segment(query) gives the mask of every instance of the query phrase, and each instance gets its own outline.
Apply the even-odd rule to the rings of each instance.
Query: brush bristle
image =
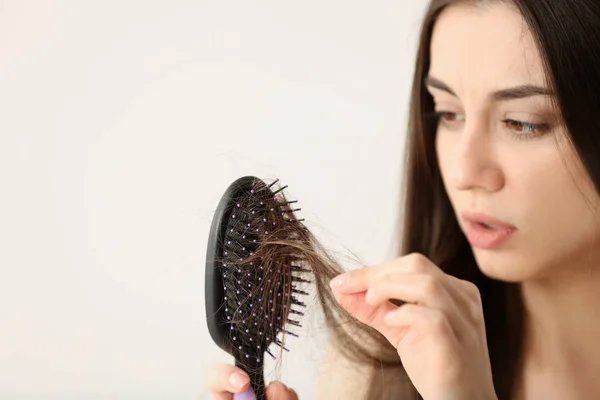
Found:
[[[253,188],[243,196],[236,200],[227,224],[221,268],[223,276],[226,309],[224,315],[230,325],[229,340],[234,350],[236,359],[249,366],[261,366],[265,352],[273,356],[269,346],[274,343],[285,350],[285,334],[296,335],[285,326],[301,326],[298,317],[303,315],[301,310],[306,305],[297,297],[308,294],[298,286],[310,282],[305,276],[309,271],[303,267],[301,258],[295,255],[294,242],[305,240],[296,226],[292,229],[292,224],[298,224],[302,221],[296,219],[291,205],[296,202],[288,202],[283,194],[284,187],[274,192],[271,188],[277,181],[268,186],[263,181],[256,179]]]

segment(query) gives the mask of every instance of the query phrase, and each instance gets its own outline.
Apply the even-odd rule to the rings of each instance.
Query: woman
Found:
[[[319,386],[318,399],[413,399],[417,391],[424,400],[452,399],[600,399],[600,380],[596,378],[600,365],[600,211],[600,3],[596,0],[550,0],[472,1],[432,0],[422,28],[411,101],[403,247],[403,256],[382,265],[363,268],[334,278],[331,283],[337,304],[365,325],[360,332],[338,331]],[[209,380],[215,399],[227,399],[243,389],[228,382],[235,367],[217,366]],[[281,384],[269,387],[271,399],[296,399],[296,395]]]

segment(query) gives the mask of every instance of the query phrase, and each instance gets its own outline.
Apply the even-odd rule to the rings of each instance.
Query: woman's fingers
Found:
[[[478,288],[471,282],[465,281],[445,273],[423,255],[415,253],[379,265],[362,268],[342,274],[332,280],[330,284],[334,292],[349,294],[363,291],[376,292],[376,290],[368,289],[380,282],[402,281],[414,283],[414,287],[421,290],[406,292],[407,298],[401,298],[398,293],[395,297],[389,297],[406,302],[412,302],[422,304],[428,304],[435,307],[434,302],[439,302],[440,298],[451,299],[454,303],[456,308],[463,310],[464,318],[468,318],[470,322],[481,323],[483,317],[480,294]],[[380,303],[383,299],[373,299]],[[413,279],[414,275],[422,277]]]
[[[366,292],[361,292],[359,293],[344,294],[342,293],[335,293],[336,299],[338,303],[358,320],[377,329],[383,326],[383,319],[387,313],[397,308],[397,307],[390,303],[385,304],[378,306],[372,306],[365,301]]]
[[[266,392],[267,396],[267,400],[298,400],[298,397],[295,391],[287,387],[281,382],[273,382],[267,387]]]
[[[387,313],[398,308],[389,301],[394,300],[424,306],[443,312],[453,327],[457,340],[469,340],[468,332],[463,334],[463,327],[472,323],[479,327],[480,334],[484,324],[479,291],[475,285],[446,274],[425,257],[417,254],[413,254],[376,266],[372,266],[348,272],[333,279],[330,284],[339,303],[360,321],[372,326],[387,337],[392,336],[390,331],[396,331],[385,324],[383,319]]]
[[[445,281],[444,277],[436,275],[426,274],[410,274],[400,273],[386,275],[380,280],[374,282],[370,285],[365,297],[366,302],[375,307],[384,304],[393,299],[424,306],[443,312],[454,327],[459,338],[460,327],[466,323],[466,319],[458,309],[459,305],[454,297],[450,295],[450,283]]]
[[[410,274],[399,272],[383,275],[383,279],[379,279],[371,282],[368,287],[366,294],[366,299],[367,303],[374,306],[378,306],[392,299],[400,300],[404,302],[414,303],[436,308],[442,308],[447,307],[451,300],[443,282],[439,277],[428,274]]]
[[[396,348],[409,377],[424,398],[443,398],[448,391],[463,388],[470,388],[483,382],[484,389],[488,390],[491,373],[485,334],[485,327],[479,290],[474,284],[446,274],[424,256],[412,254],[383,264],[349,272],[332,279],[331,286],[336,299],[351,315],[380,332]],[[461,394],[459,398],[467,398]]]
[[[379,306],[372,306],[365,301],[365,292],[359,293],[345,294],[336,294],[336,299],[341,306],[345,309],[355,318],[361,322],[372,327],[382,334],[389,342],[395,346],[398,342],[398,328],[392,326],[385,323],[384,319],[387,314],[399,308],[389,302]]]
[[[456,337],[456,332],[452,324],[447,315],[442,311],[414,304],[405,304],[388,313],[384,318],[384,323],[388,326],[393,329],[394,333],[391,343],[399,350],[403,344],[409,345],[415,340],[426,337],[443,337],[447,340],[452,337]]]
[[[248,375],[239,368],[232,365],[225,364],[213,366],[208,377],[208,384],[212,400],[232,400],[234,393],[241,393],[248,389],[250,382]],[[282,382],[272,382],[266,389],[267,400],[299,400],[295,391],[286,387]]]
[[[221,365],[215,365],[209,373],[208,380],[208,385],[211,395],[214,400],[231,400],[233,397],[233,393],[241,393],[249,387],[250,381],[248,375],[239,368],[232,365],[225,364]]]
[[[423,256],[418,254],[413,254],[387,262],[380,265],[370,266],[347,272],[336,277],[330,282],[331,287],[338,292],[348,294],[367,290],[371,282],[379,280],[385,275],[391,273],[409,273],[438,275],[443,275],[443,272],[436,266]]]

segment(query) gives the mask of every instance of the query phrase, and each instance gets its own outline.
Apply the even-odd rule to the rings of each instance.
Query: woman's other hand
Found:
[[[411,254],[380,265],[363,268],[340,275],[330,282],[337,300],[355,318],[379,331],[397,350],[403,365],[412,383],[425,400],[496,399],[488,351],[483,313],[479,291],[475,285],[446,274],[428,259],[420,254]],[[399,306],[390,303],[394,299],[406,303]]]
[[[208,385],[212,400],[232,400],[234,394],[241,393],[248,389],[250,382],[248,375],[239,368],[232,365],[223,364],[223,365],[214,365],[209,374],[208,381]],[[283,384],[279,382],[274,382],[268,386],[266,392],[268,400],[299,400],[296,392],[288,388]]]

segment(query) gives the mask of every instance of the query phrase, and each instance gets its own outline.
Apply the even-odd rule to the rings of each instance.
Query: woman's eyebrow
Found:
[[[494,102],[518,99],[539,95],[546,96],[553,96],[554,94],[550,89],[545,87],[527,84],[499,90],[492,93],[488,96],[490,100]],[[455,91],[442,81],[432,76],[427,76],[425,79],[425,85],[428,87],[438,89],[457,97]]]

